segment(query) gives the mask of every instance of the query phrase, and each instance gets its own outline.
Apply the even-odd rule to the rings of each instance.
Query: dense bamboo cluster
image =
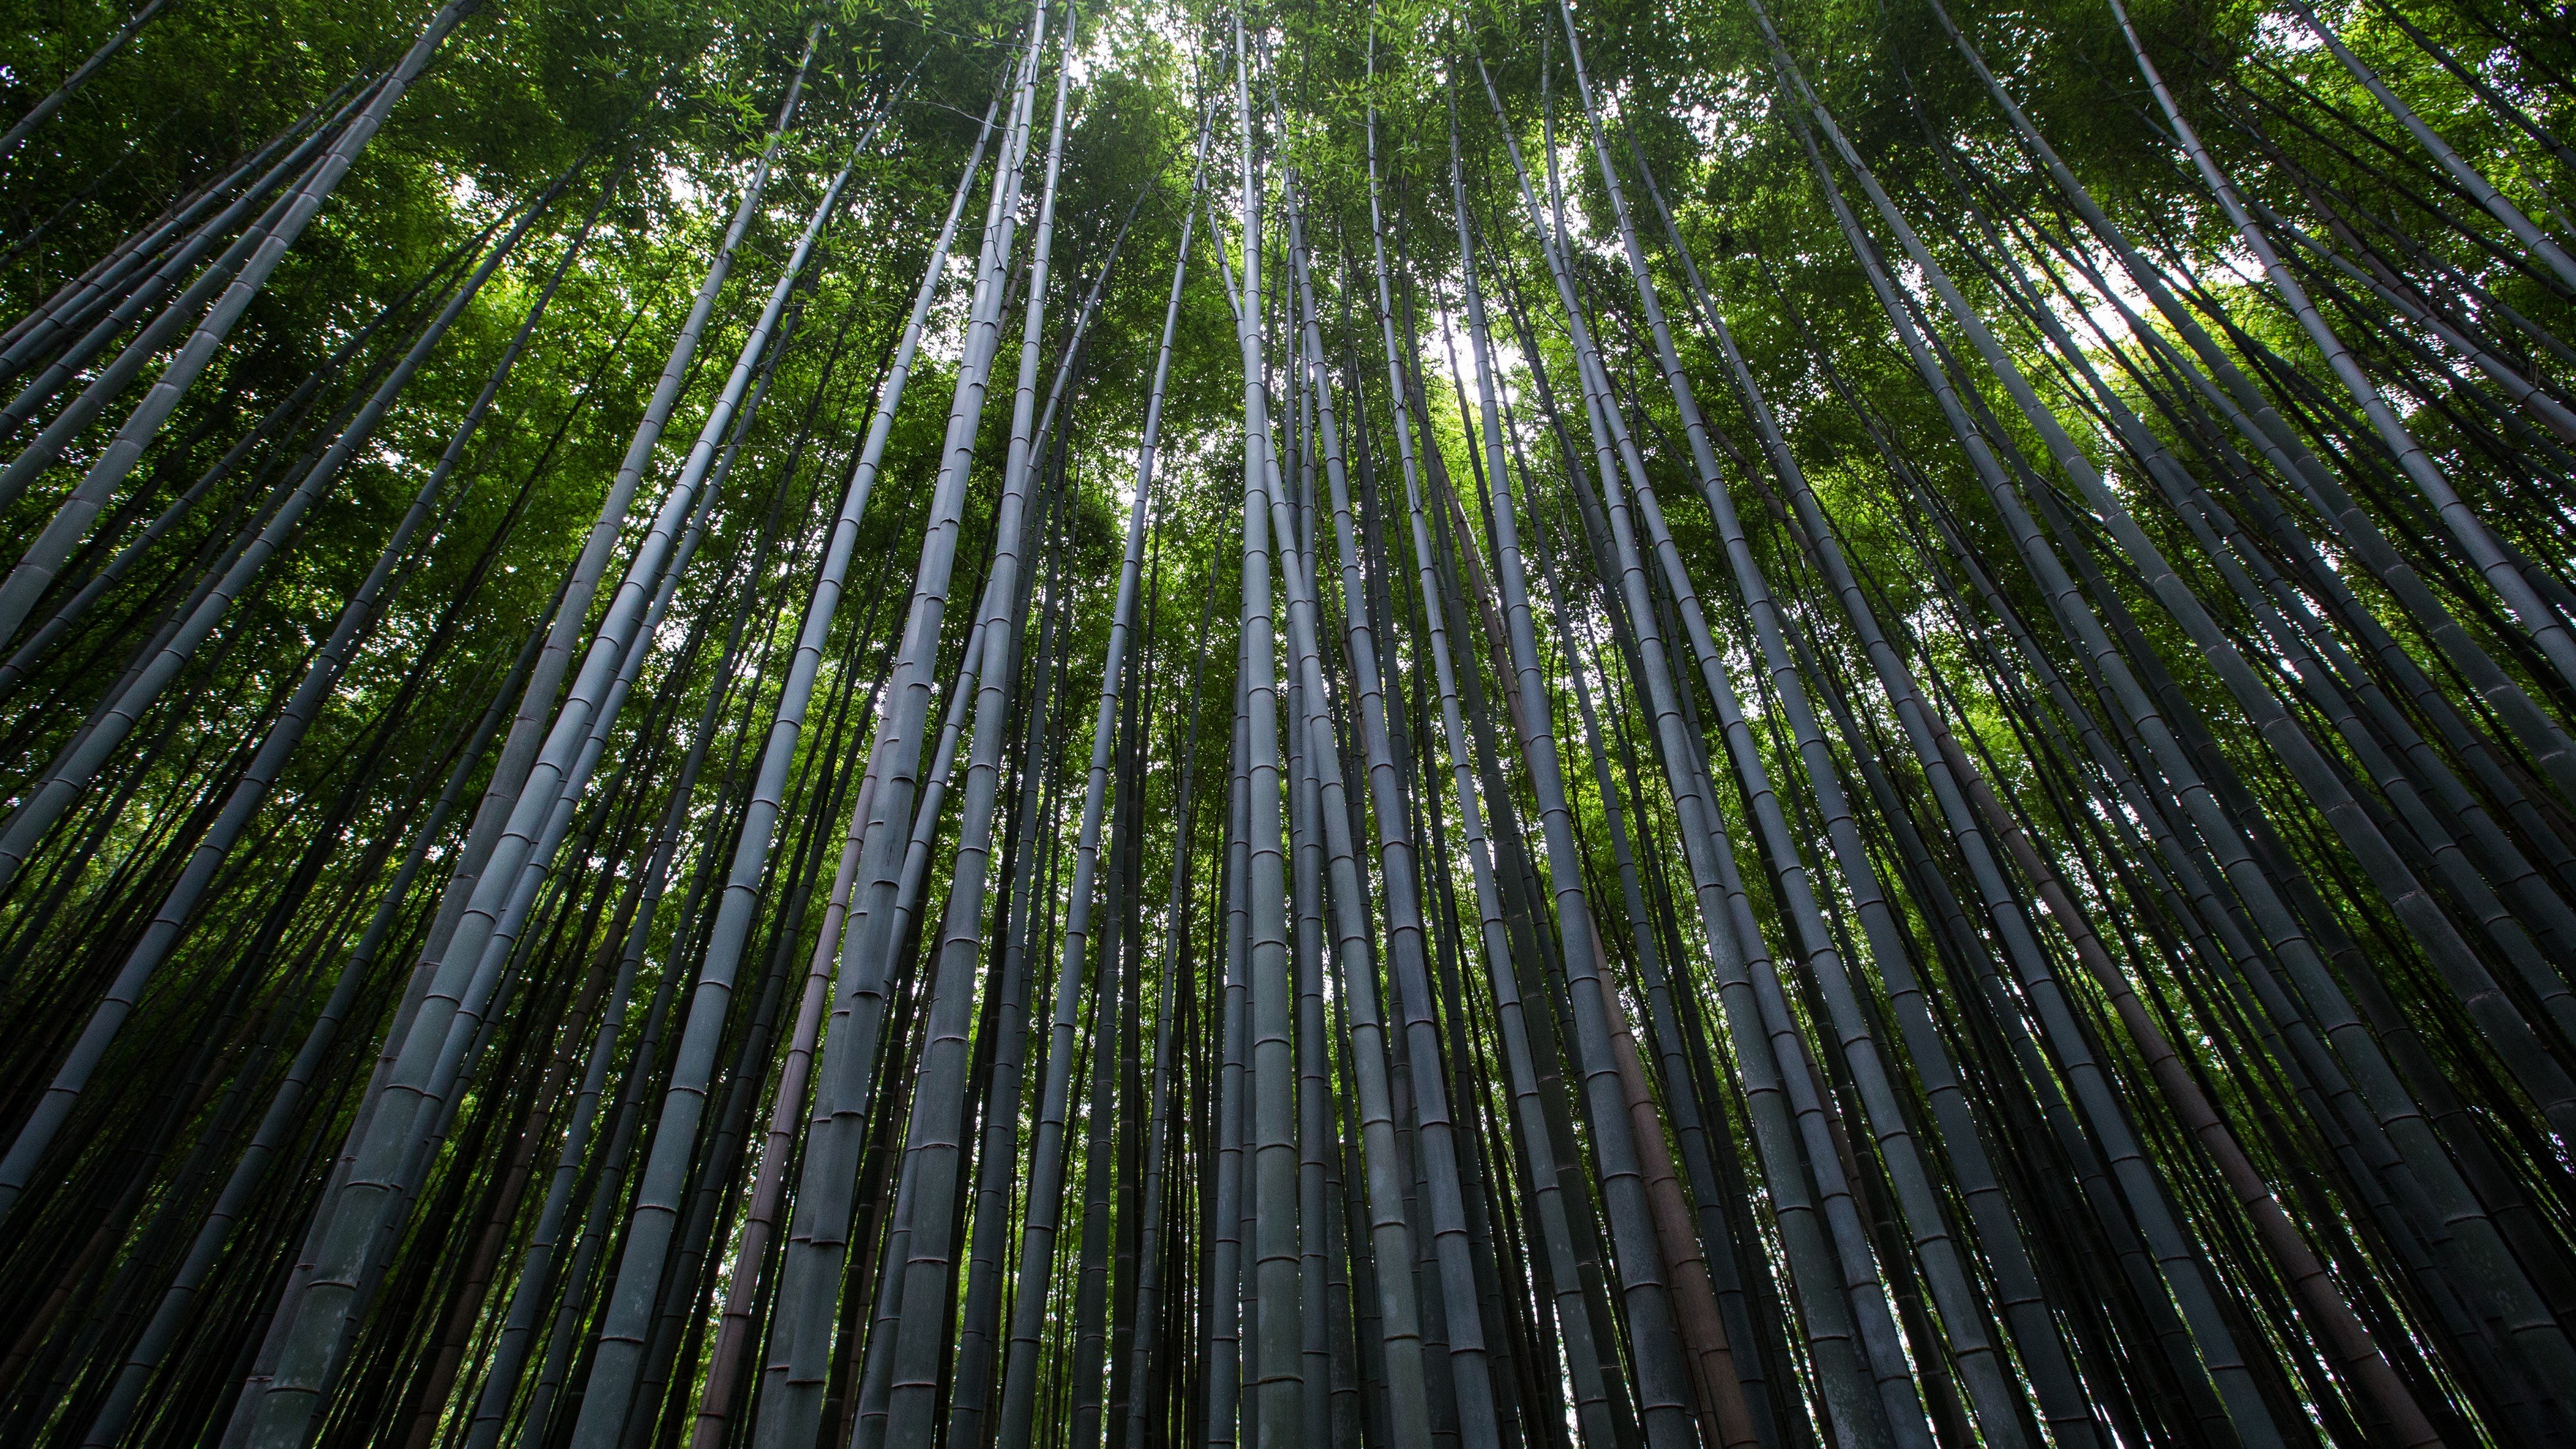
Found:
[[[450,235],[393,237],[406,99],[536,24],[537,0],[447,0],[281,128],[119,219],[112,186],[14,198],[0,382],[0,1112],[0,1441],[26,1445],[452,1449],[1291,1449],[1987,1449],[2576,1444],[2576,253],[2563,12],[2499,0],[2136,18],[2117,0],[2061,11],[2089,75],[2003,60],[2032,17],[1960,4],[1206,8],[701,15],[516,190],[444,185]],[[93,87],[169,30],[148,0],[0,133],[0,159],[69,155]],[[399,286],[348,282],[381,231]]]

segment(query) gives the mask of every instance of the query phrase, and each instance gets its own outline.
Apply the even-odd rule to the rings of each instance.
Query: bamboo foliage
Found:
[[[1084,1449],[2507,1445],[2576,1442],[2576,566],[2576,286],[2566,133],[2576,49],[2547,7],[2473,0],[2197,6],[1667,3],[598,8],[574,0],[352,12],[151,4],[68,19],[0,80],[0,441],[0,1020],[0,1435],[31,1445]]]

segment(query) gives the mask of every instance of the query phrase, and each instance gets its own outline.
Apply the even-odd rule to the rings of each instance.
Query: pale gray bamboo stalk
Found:
[[[1173,859],[1161,950],[1154,1049],[1149,1089],[1137,1255],[1138,1273],[1128,1357],[1129,1397],[1123,1421],[1113,1430],[1112,1449],[1143,1449],[1153,1408],[1148,1395],[1156,1350],[1167,1344],[1160,1331],[1167,1162],[1179,992],[1192,909],[1189,893],[1193,853],[1201,694],[1217,580],[1211,569],[1189,689],[1181,706],[1190,722],[1173,813],[1175,824]],[[1185,259],[1192,214],[1185,214],[1180,252]],[[1140,449],[1140,473],[1146,462]]]
[[[805,1444],[818,1432],[835,1342],[834,1325],[872,1080],[897,942],[892,919],[903,893],[903,861],[912,828],[922,742],[966,481],[994,351],[1045,24],[1041,5],[1016,74],[1017,90],[988,205],[967,329],[910,607],[872,746],[859,882],[842,936],[839,975],[784,1263],[755,1435],[759,1449]]]
[[[635,494],[688,379],[713,308],[730,273],[744,235],[759,209],[779,146],[798,111],[806,78],[819,43],[819,24],[808,33],[806,49],[783,97],[763,147],[668,355],[651,396],[581,550],[568,573],[563,601],[457,860],[361,1106],[358,1127],[365,1127],[452,937],[543,744],[554,704],[581,640],[595,592],[628,519]]]
[[[1637,1356],[1640,1408],[1651,1442],[1659,1444],[1693,1431],[1689,1377],[1675,1341],[1624,1083],[1619,1082],[1600,969],[1603,957],[1583,886],[1581,857],[1573,838],[1551,724],[1539,703],[1519,722],[1538,795],[1562,926],[1583,1087],[1603,1161],[1604,1193]],[[1829,1156],[1806,1144],[1832,1224],[1867,1360],[1879,1379],[1880,1410],[1903,1444],[1912,1433],[1928,1443],[1919,1402],[1907,1377],[1881,1296],[1860,1289],[1875,1277],[1846,1192],[1838,1192]],[[1545,701],[1524,583],[1480,289],[1469,271],[1467,297],[1484,435],[1494,489],[1494,523],[1511,656],[1525,701]],[[1529,218],[1560,296],[1583,383],[1598,465],[1619,525],[1618,464],[1625,464],[1644,504],[1643,477],[1582,316],[1563,253],[1508,130],[1505,139]],[[1703,672],[1723,705],[1727,684],[1703,656]],[[1640,629],[1648,617],[1640,578],[1630,585]],[[1783,1056],[1783,1072],[1794,1103],[1802,1073]],[[1499,94],[1479,61],[1479,71],[1498,119],[1502,114]],[[1462,196],[1458,220],[1463,247],[1469,244]],[[1715,821],[1703,821],[1699,833],[1716,835]]]
[[[699,1121],[722,1048],[735,974],[759,904],[758,894],[803,723],[870,489],[854,474],[830,535],[766,740],[754,768],[749,802],[698,975],[614,1282],[608,1290],[599,1340],[573,1436],[575,1449],[603,1449],[621,1435],[685,1185],[695,1155]],[[883,122],[882,112],[854,148],[853,160],[827,185],[777,283],[754,336],[762,342],[804,271],[861,154]],[[736,389],[755,345],[748,343],[729,392]]]
[[[2432,898],[2376,822],[2368,817],[2330,764],[2115,496],[1906,222],[1790,63],[1789,76],[1802,88],[1808,109],[1934,291],[2076,488],[2284,764],[2482,1030],[2511,1074],[2563,1134],[2576,1135],[2576,1081],[2537,1038],[2528,1021],[2504,998],[2487,967]]]
[[[1244,631],[1238,618],[1225,866],[1223,958],[1216,1026],[1216,1121],[1208,1127],[1216,1184],[1204,1202],[1207,1274],[1198,1338],[1202,1364],[1201,1442],[1210,1449],[1229,1449],[1238,1443],[1241,1412],[1243,1301],[1241,1290],[1243,1237],[1243,1116],[1246,1085],[1246,999],[1248,834],[1246,830],[1248,713],[1245,706]]]
[[[384,893],[255,1131],[140,1336],[124,1356],[115,1379],[82,1438],[82,1449],[109,1449],[121,1439],[229,1239],[232,1225],[240,1218],[297,1121],[306,1090],[318,1079],[325,1060],[398,916],[429,849],[441,835],[471,773],[490,746],[508,702],[534,658],[542,626],[529,639],[493,697]]]
[[[0,891],[5,889],[40,841],[120,746],[147,709],[193,657],[196,647],[217,626],[262,567],[286,544],[307,511],[372,435],[383,416],[534,220],[533,210],[503,246],[494,248],[446,304],[269,519],[259,534],[231,563],[212,590],[195,603],[178,629],[157,648],[145,665],[94,718],[94,723],[49,766],[42,783],[0,825]],[[0,1214],[5,1214],[16,1193],[6,1168],[0,1168]]]
[[[373,1192],[373,1221],[353,1225],[344,1217],[331,1228],[343,1242],[364,1232],[369,1240],[355,1251],[357,1271],[329,1277],[330,1259],[321,1260],[308,1284],[339,1298],[340,1326],[312,1396],[326,1403],[335,1391],[359,1324],[391,1264],[402,1230],[461,1104],[458,1087],[470,1076],[522,977],[514,968],[517,941],[546,881],[545,865],[560,851],[607,742],[609,730],[637,678],[684,569],[703,537],[712,489],[694,510],[636,630],[645,643],[628,651],[570,767],[551,793],[553,805],[539,830],[530,863],[518,870],[492,924],[462,1003],[410,1119],[408,1139],[387,1150],[399,1154],[399,1168],[383,1178],[352,1174],[352,1186]],[[380,1126],[401,1134],[404,1123],[380,1117]],[[294,1360],[282,1360],[278,1377],[285,1378]]]
[[[1004,1446],[1026,1442],[1034,1421],[1039,1363],[1065,1180],[1065,1142],[1081,993],[1085,975],[1115,724],[1134,613],[1168,377],[1196,208],[1186,207],[1137,457],[1136,480],[1104,660],[1084,799],[1078,827],[1074,872],[1066,902],[1049,1045],[1030,1157],[1017,1273],[995,1440]],[[1213,102],[1200,128],[1189,196],[1195,200],[1212,133]],[[1168,1071],[1166,1042],[1157,1048],[1158,1082]],[[1161,1151],[1157,1136],[1148,1151]]]
[[[1492,981],[1504,1053],[1505,1079],[1525,1145],[1535,1164],[1531,1176],[1541,1240],[1555,1294],[1553,1306],[1573,1382],[1578,1433],[1586,1449],[1607,1449],[1616,1439],[1599,1349],[1582,1295],[1582,1280],[1548,1119],[1538,1093],[1538,1071],[1487,834],[1474,783],[1474,755],[1466,733],[1433,539],[1424,507],[1386,277],[1382,223],[1375,228],[1379,322],[1388,368],[1399,465],[1406,492],[1418,589],[1460,820],[1459,844],[1470,860],[1487,971]],[[1334,483],[1335,523],[1344,576],[1344,601],[1360,596],[1346,479],[1327,470]],[[1354,635],[1365,625],[1364,613],[1349,613],[1347,626]],[[1363,675],[1361,691],[1382,693],[1383,685]],[[1355,661],[1362,650],[1355,640],[1350,650]]]
[[[2241,835],[2100,624],[2080,600],[2076,583],[2046,543],[1919,331],[1910,311],[1834,187],[1826,194],[1902,343],[1937,402],[2060,620],[2132,719],[2156,766],[2170,775],[2181,805],[2316,1014],[2321,1032],[2340,1048],[2369,1114],[2397,1149],[2398,1159],[2383,1166],[2393,1193],[2412,1201],[2430,1237],[2445,1242],[2507,1328],[2510,1343],[2537,1364],[2564,1362],[2566,1341],[2392,1065],[2361,1022],[2281,893],[2245,846]],[[2127,1195],[2146,1202],[2150,1218],[2165,1211],[2132,1140],[2109,1152]],[[2177,1235],[2152,1222],[2160,1255],[2183,1250]],[[2105,1091],[2087,1059],[2074,1079],[2088,1094]],[[2111,1114],[2110,1128],[2126,1133],[2107,1097],[2095,1115]],[[2178,1261],[2168,1271],[2193,1281]]]
[[[520,330],[382,549],[371,571],[341,610],[334,627],[257,751],[124,963],[73,1049],[0,1162],[0,1221],[6,1216],[151,978],[170,953],[197,903],[267,797],[270,785],[334,690],[362,635],[370,626],[414,534],[435,509],[460,456],[544,311],[551,284],[530,309]],[[545,207],[540,200],[493,253],[448,310],[451,318],[515,247]],[[577,241],[562,259],[568,265]]]
[[[777,286],[679,474],[638,550],[496,841],[436,968],[435,978],[385,1084],[385,1102],[368,1123],[326,1232],[320,1268],[296,1305],[296,1329],[276,1378],[265,1390],[253,1441],[262,1449],[294,1449],[337,1357],[338,1328],[350,1311],[354,1272],[374,1234],[386,1193],[400,1197],[400,1165],[408,1159],[414,1117],[431,1117],[479,1020],[505,951],[493,951],[524,874],[541,880],[551,863],[539,844],[594,726],[614,717],[604,710],[659,580],[674,560],[674,537],[693,514],[711,464],[813,242],[810,230],[789,273]]]
[[[132,413],[0,586],[0,643],[14,637],[29,611],[186,392],[200,376],[250,302],[410,86],[459,23],[481,5],[481,0],[446,0],[369,102],[333,140],[280,216]]]
[[[983,620],[988,632],[973,714],[973,745],[960,798],[960,825],[950,872],[950,890],[927,986],[926,1032],[915,1081],[925,1100],[941,1107],[962,1099],[974,993],[973,966],[980,955],[1001,753],[1016,676],[1021,620],[1007,616],[1022,562],[1022,525],[1035,461],[1032,452],[1049,272],[1072,76],[1065,66],[1078,25],[1068,14],[1062,37],[1044,188],[1034,231],[1011,433],[994,527],[997,544],[989,569]],[[907,1133],[902,1175],[916,1182],[912,1230],[902,1276],[884,1441],[899,1446],[927,1441],[941,1407],[939,1363],[949,1341],[956,1306],[950,1276],[962,1151],[952,1113],[916,1110]]]
[[[953,1442],[984,1444],[992,1415],[1009,1235],[1007,1221],[1019,1183],[1020,1111],[1026,1088],[1035,899],[1045,889],[1050,903],[1060,787],[1047,756],[1058,667],[1057,644],[1065,623],[1062,532],[1055,526],[1055,503],[1065,500],[1065,478],[1059,470],[1034,533],[1050,545],[1033,685],[1020,713],[1019,778],[1012,814],[1016,825],[1010,856],[1016,863],[1008,894],[999,910],[1001,939],[992,986],[995,1045],[989,1055],[968,1239],[971,1249],[951,1371],[947,1432]],[[1037,597],[1035,576],[1024,598]]]
[[[33,131],[57,112],[93,75],[116,55],[164,8],[168,0],[147,0],[146,4],[119,30],[4,134],[0,134],[0,162],[13,155]]]
[[[1382,875],[1389,964],[1403,1021],[1404,1063],[1442,1301],[1447,1309],[1450,1368],[1463,1437],[1479,1441],[1503,1434],[1469,1228],[1464,1183],[1474,1148],[1461,1148],[1432,1004],[1434,992],[1420,907],[1421,871],[1399,779],[1372,629],[1346,626],[1355,678],[1361,750],[1377,824],[1376,853]],[[1292,666],[1301,680],[1299,728],[1320,786],[1337,931],[1336,960],[1346,973],[1354,1020],[1379,1017],[1368,963],[1366,922],[1339,746],[1328,711],[1320,658],[1315,559],[1295,549],[1296,533],[1278,477],[1275,448],[1268,451],[1273,532],[1287,543],[1286,586]],[[1286,280],[1308,364],[1315,365],[1323,347],[1310,279],[1300,266],[1308,250],[1292,180],[1285,206],[1291,266]],[[1348,493],[1341,469],[1339,428],[1318,364],[1312,372],[1327,471],[1338,499]]]
[[[353,76],[320,103],[220,178],[178,203],[151,225],[134,231],[0,335],[0,377],[22,376],[60,336],[90,322],[101,308],[114,308],[138,286],[134,274],[147,266],[159,275],[175,254],[193,259],[233,229],[231,223],[259,203],[282,179],[302,171],[305,157],[367,100],[385,72]],[[214,219],[207,220],[206,211],[220,207]]]
[[[2333,28],[2325,24],[2304,0],[2286,0],[2289,9],[2321,40],[2337,60],[2424,149],[2444,171],[2500,223],[2570,292],[2576,292],[2576,263],[2520,209],[2388,87],[2376,71],[2358,58]],[[0,155],[6,155],[6,142],[0,142]]]
[[[1277,647],[1273,623],[1269,493],[1272,442],[1261,329],[1263,227],[1259,152],[1249,95],[1249,61],[1242,17],[1234,14],[1235,86],[1240,141],[1238,198],[1243,229],[1242,308],[1236,329],[1243,370],[1242,615],[1246,733],[1245,900],[1248,1077],[1244,1104],[1251,1155],[1246,1174],[1251,1296],[1258,1302],[1249,1343],[1251,1449],[1285,1449],[1300,1442],[1301,1333],[1299,1328],[1294,1059],[1291,1022],[1295,994],[1286,939],[1286,863],[1282,854],[1283,794]]]
[[[196,261],[217,245],[231,225],[250,215],[251,221],[93,376],[0,471],[0,507],[14,503],[35,480],[59,462],[64,451],[225,288],[292,207],[302,183],[311,177],[327,135],[319,132],[288,156],[273,172],[178,247],[16,392],[0,415],[0,434],[14,433],[138,319],[153,309]],[[270,194],[281,177],[291,182],[281,193]]]
[[[2000,82],[1939,0],[1926,2],[1989,94],[2086,224],[2106,245],[2219,386],[2191,372],[2283,479],[2302,495],[2318,516],[2340,528],[2341,540],[2391,593],[2441,653],[2489,704],[2563,796],[2576,800],[2576,744],[2463,628],[2422,577],[2404,560],[2373,518],[2356,505],[2338,480],[2305,448],[2279,412],[2223,350],[2083,186]],[[2402,679],[2422,671],[2392,640],[2373,651]],[[2115,293],[2109,300],[2127,310]]]
[[[1957,1073],[1909,961],[1900,951],[1878,953],[1877,959],[1912,1062],[1924,1085],[1983,1249],[2004,1296],[2003,1313],[2045,1417],[2060,1434],[2100,1432],[2086,1427],[2094,1422],[2046,1306],[2035,1267],[1986,1152]],[[1815,506],[1804,473],[1786,444],[1767,402],[1702,282],[1696,264],[1673,224],[1650,172],[1643,175],[1684,269],[1701,317],[1719,347],[1768,460],[1803,516]],[[1919,707],[1901,660],[1888,652],[1875,620],[1857,595],[1841,594],[1902,721],[1913,727]],[[1989,897],[1989,907],[2002,919],[2019,920],[2018,902],[2004,894]],[[1827,563],[1829,580],[1840,554]]]
[[[751,1329],[751,1308],[799,1120],[804,1113],[831,975],[856,878],[877,776],[871,770],[854,790],[851,817],[820,928],[747,1218],[690,1440],[692,1449],[714,1449],[731,1415],[731,1396]],[[964,204],[990,139],[1001,101],[998,93],[990,104],[926,265],[922,280],[876,404],[848,490],[862,511],[879,474],[887,438],[915,363],[927,315],[936,297]],[[875,713],[875,694],[861,716]]]
[[[785,1184],[785,1175],[807,1102],[812,1062],[826,1011],[839,928],[856,874],[863,817],[853,812],[807,972],[778,1085],[720,1315],[717,1339],[711,1350],[690,1437],[690,1449],[717,1449],[730,1419],[743,1356],[748,1351],[758,1291]],[[874,696],[861,709],[862,717],[874,710]]]
[[[2445,526],[2563,682],[2576,687],[2576,634],[2549,608],[2485,524],[2455,490],[2441,468],[2409,430],[2283,262],[2177,104],[2136,33],[2120,0],[2106,0],[2143,77],[2147,80],[2167,124],[2246,248],[2258,261],[2270,283],[2405,474],[2437,512]]]

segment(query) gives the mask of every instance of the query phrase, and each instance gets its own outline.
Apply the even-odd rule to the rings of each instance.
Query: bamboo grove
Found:
[[[1513,0],[1509,3],[637,0],[11,0],[0,26],[0,1442],[78,1449],[910,1449],[1912,1449],[2576,1444],[2576,219],[2576,28],[2545,0]]]

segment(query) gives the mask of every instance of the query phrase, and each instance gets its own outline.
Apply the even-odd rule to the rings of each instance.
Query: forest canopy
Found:
[[[2550,0],[829,0],[0,0],[0,1443],[441,1449],[1989,1449],[2576,1444],[2576,111],[2576,13]]]

